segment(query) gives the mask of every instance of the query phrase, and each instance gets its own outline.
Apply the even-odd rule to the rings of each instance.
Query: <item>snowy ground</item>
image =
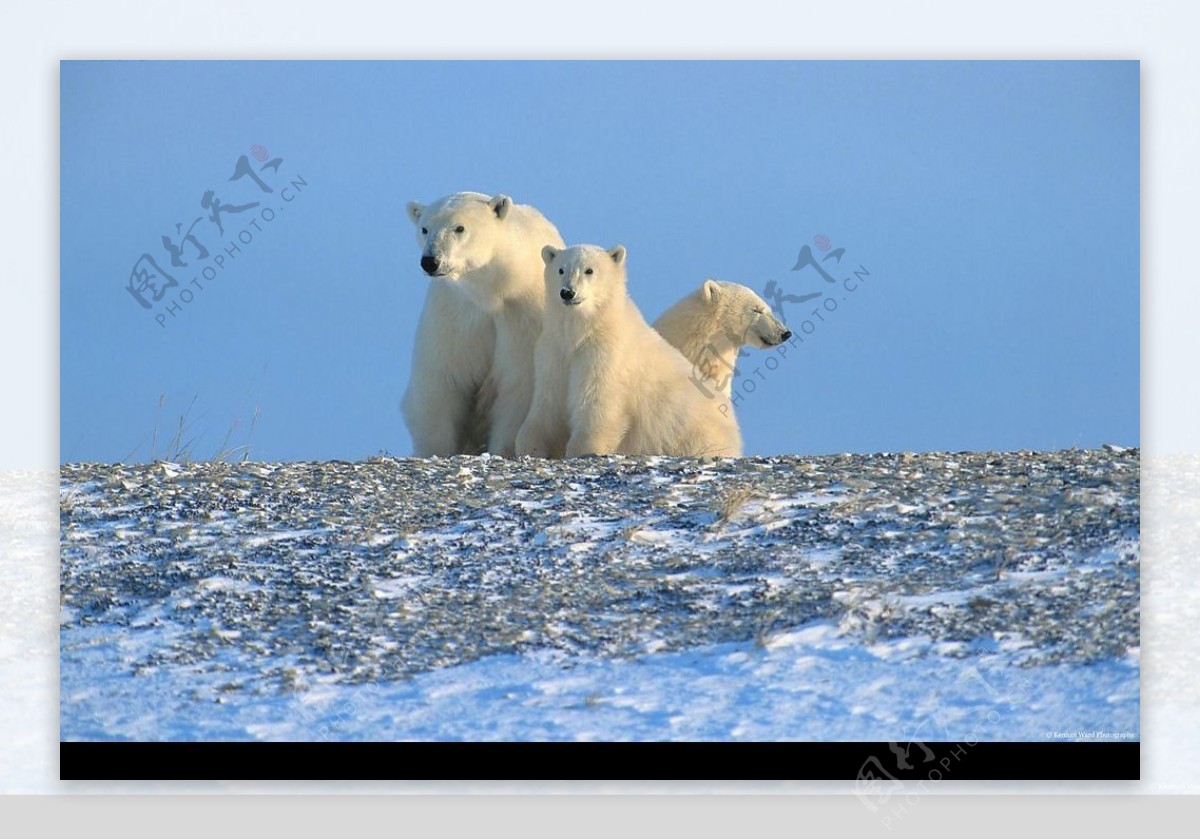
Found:
[[[58,552],[56,475],[49,471],[0,471],[0,745],[0,791],[11,790],[28,779],[52,779],[57,777],[53,736],[57,735],[58,719],[55,701],[58,684],[58,635],[52,617],[57,611],[55,558]]]
[[[1051,453],[979,453],[742,459],[735,461],[600,458],[557,463],[468,458],[316,464],[67,465],[61,474],[61,731],[63,739],[522,739],[1107,740],[1139,738],[1139,458],[1136,449]]]

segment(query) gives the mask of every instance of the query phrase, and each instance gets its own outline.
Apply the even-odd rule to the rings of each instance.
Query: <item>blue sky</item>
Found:
[[[1084,447],[1139,443],[1139,68],[1137,62],[911,62],[687,63],[63,62],[61,73],[61,460],[140,460],[165,453],[181,421],[195,459],[247,444],[256,460],[349,459],[411,451],[399,407],[426,282],[404,204],[464,189],[507,193],[544,211],[569,243],[626,244],[631,292],[649,321],[708,276],[820,299],[783,304],[782,314],[804,341],[768,371],[761,350],[748,357],[738,414],[749,454]],[[143,252],[179,282],[147,310],[125,288]],[[822,265],[838,279],[866,270],[852,293],[809,270],[790,271],[805,244],[819,257],[846,249]],[[161,238],[179,243],[189,226],[208,257],[187,241],[175,268]],[[201,201],[210,189],[226,210],[220,234]],[[269,193],[247,176],[229,180],[243,154]]]

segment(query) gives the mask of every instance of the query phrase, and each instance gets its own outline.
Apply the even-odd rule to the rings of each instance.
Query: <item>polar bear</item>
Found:
[[[661,315],[653,324],[654,328],[692,364],[691,380],[698,389],[711,399],[720,393],[728,400],[731,396],[736,363],[742,347],[748,345],[762,349],[778,346],[791,338],[792,333],[774,314],[768,304],[750,288],[739,284],[708,279],[700,287],[683,298]]]
[[[417,330],[410,382],[402,401],[402,411],[413,439],[415,455],[475,454],[484,450],[507,456],[514,454],[517,433],[528,411],[533,389],[533,349],[541,327],[545,298],[541,249],[545,244],[564,245],[556,228],[534,207],[516,204],[507,196],[460,192],[426,205],[410,201],[407,212],[417,231],[421,268],[432,279]]]
[[[688,381],[690,363],[648,325],[626,291],[625,249],[621,246],[608,250],[586,244],[563,249],[548,245],[541,250],[545,268],[547,310],[535,357],[535,392],[529,415],[518,436],[517,454],[548,457],[614,453],[636,455],[741,456],[742,444],[736,420],[721,412]]]

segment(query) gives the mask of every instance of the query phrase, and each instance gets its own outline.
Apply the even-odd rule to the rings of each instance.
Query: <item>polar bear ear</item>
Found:
[[[546,265],[548,265],[555,259],[559,252],[559,251],[549,245],[547,245],[542,248],[541,255],[543,260]]]
[[[418,224],[421,216],[424,211],[424,206],[416,201],[410,201],[407,206],[407,211],[411,221],[415,224]]]
[[[502,220],[506,217],[512,205],[512,199],[505,195],[498,195],[489,200],[489,206],[498,218]]]
[[[722,291],[718,283],[710,279],[705,281],[702,287],[703,296],[706,301],[710,303],[715,303],[721,295]]]
[[[614,262],[619,266],[624,264],[627,253],[625,247],[621,245],[618,245],[607,252]]]

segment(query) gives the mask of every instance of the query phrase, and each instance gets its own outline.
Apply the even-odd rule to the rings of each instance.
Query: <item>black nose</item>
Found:
[[[574,299],[575,295],[575,291],[571,289],[566,288],[562,288],[560,291],[560,296],[562,300],[567,301]]]
[[[438,272],[439,266],[439,261],[433,257],[428,255],[423,255],[420,261],[421,268],[429,275],[434,275]]]
[[[781,336],[780,340],[781,342],[789,340],[793,333],[789,330],[784,330]]]

